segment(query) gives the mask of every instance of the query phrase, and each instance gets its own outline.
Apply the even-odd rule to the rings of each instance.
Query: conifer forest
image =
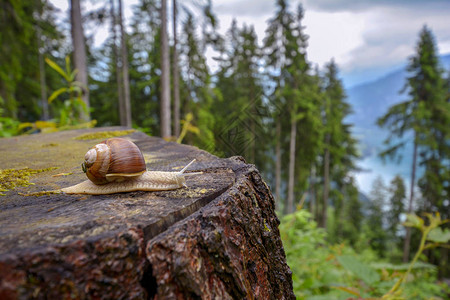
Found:
[[[264,36],[257,36],[254,26],[234,20],[225,34],[219,33],[214,1],[140,0],[130,8],[133,17],[125,19],[126,0],[70,0],[66,15],[48,0],[0,0],[0,138],[72,129],[111,126],[126,126],[166,140],[195,146],[220,157],[241,156],[259,170],[274,196],[284,248],[292,274],[295,295],[300,299],[448,299],[450,292],[450,73],[441,62],[433,30],[425,24],[415,34],[414,54],[405,61],[407,68],[401,92],[405,100],[388,107],[374,125],[388,133],[382,149],[376,154],[388,163],[395,164],[398,158],[407,155],[410,162],[408,176],[397,174],[389,182],[380,177],[373,181],[371,193],[363,193],[356,182],[362,152],[359,141],[348,118],[354,111],[340,76],[340,66],[330,57],[329,62],[320,67],[308,59],[308,37],[303,20],[309,11],[286,0],[276,0],[275,9],[266,23]],[[94,45],[94,32],[100,27],[108,29],[102,45]],[[413,148],[412,154],[404,151],[406,143]],[[88,2],[96,3],[95,8],[86,9]]]

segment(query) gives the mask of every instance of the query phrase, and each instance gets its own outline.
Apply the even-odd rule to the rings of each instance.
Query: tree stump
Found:
[[[221,159],[194,147],[165,141],[136,131],[124,136],[136,143],[143,153],[149,170],[177,171],[195,157],[196,161],[188,170],[204,172],[199,175],[187,177],[187,187],[171,191],[149,192],[135,192],[97,196],[42,193],[39,197],[26,194],[63,188],[86,180],[80,166],[87,150],[105,138],[98,138],[104,131],[108,135],[125,128],[114,127],[61,132],[0,139],[0,156],[1,170],[29,168],[42,171],[28,178],[34,185],[18,187],[0,196],[0,299],[261,299],[294,299],[290,269],[287,265],[278,227],[279,223],[274,210],[274,199],[256,168],[239,157]],[[91,134],[90,140],[75,139],[86,133]]]

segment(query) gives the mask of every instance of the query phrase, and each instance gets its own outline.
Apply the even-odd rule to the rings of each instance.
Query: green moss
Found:
[[[132,133],[136,131],[137,130],[132,129],[131,130],[111,131],[105,131],[90,133],[83,134],[79,136],[74,138],[74,139],[79,140],[87,140],[100,139],[104,139],[114,137],[124,136]]]
[[[18,193],[19,195],[24,196],[35,196],[33,197],[45,196],[55,194],[62,194],[62,191],[58,190],[51,190],[49,191],[32,192],[30,193]]]
[[[39,173],[56,169],[59,169],[56,167],[50,167],[52,168],[40,169],[32,169],[28,168],[18,169],[8,169],[0,170],[0,195],[4,196],[6,194],[2,193],[20,186],[27,186],[35,184],[30,182],[29,181],[29,176]]]

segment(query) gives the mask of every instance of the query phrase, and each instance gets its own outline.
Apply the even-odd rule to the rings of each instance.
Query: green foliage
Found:
[[[13,118],[7,117],[0,117],[0,137],[9,137],[17,135],[19,130],[18,128],[20,124],[21,123]]]
[[[217,74],[217,81],[215,86],[220,90],[221,95],[212,108],[216,121],[214,131],[216,138],[216,148],[220,148],[225,156],[242,155],[248,162],[256,164],[261,170],[265,164],[265,153],[269,139],[267,126],[263,126],[266,116],[260,111],[266,108],[263,104],[263,89],[259,72],[259,66],[258,61],[261,57],[260,49],[257,44],[257,38],[253,27],[244,26],[238,29],[236,19],[227,33],[230,42],[221,49],[220,68]],[[235,131],[238,135],[236,139],[229,138],[229,133]]]
[[[337,229],[333,234],[334,241],[338,241],[343,238],[355,240],[355,235],[352,236],[351,228],[347,228],[346,233],[343,229],[346,227],[344,220],[351,218],[355,219],[355,213],[345,209],[350,205],[358,211],[361,209],[357,203],[358,197],[353,178],[349,174],[356,169],[355,160],[359,157],[357,149],[357,140],[353,138],[351,131],[352,126],[345,123],[344,119],[352,112],[350,106],[345,100],[346,96],[342,82],[338,77],[338,67],[332,59],[325,67],[325,73],[321,81],[322,90],[321,113],[322,118],[321,123],[324,138],[321,147],[322,148],[321,155],[323,159],[317,161],[317,167],[324,180],[323,188],[325,193],[325,189],[330,189],[327,200],[324,194],[319,204],[319,214],[318,219],[325,223],[326,216],[323,209],[326,205],[325,201],[333,205],[335,214],[335,220],[339,223],[334,227]],[[359,225],[361,220],[356,220],[355,226]],[[328,174],[324,170],[329,169]]]
[[[433,214],[426,213],[425,215],[428,220],[428,225],[425,224],[425,220],[414,214],[407,214],[407,219],[404,223],[405,226],[410,227],[414,227],[420,230],[422,234],[419,247],[406,272],[400,276],[400,277],[393,287],[383,297],[383,299],[397,299],[402,290],[402,285],[404,284],[416,263],[424,250],[441,246],[446,247],[450,247],[450,244],[446,244],[450,241],[450,230],[446,229],[442,230],[439,226],[449,222],[450,220],[442,220],[439,213]]]
[[[215,137],[213,132],[216,120],[212,112],[213,103],[216,97],[218,91],[214,90],[211,85],[211,78],[199,37],[196,32],[196,23],[192,14],[188,13],[186,22],[183,25],[183,31],[185,38],[180,41],[184,48],[184,52],[181,52],[181,65],[184,66],[186,86],[186,113],[192,113],[195,117],[192,125],[198,128],[200,135],[193,132],[186,134],[186,140],[190,143],[214,153],[215,149]]]
[[[310,213],[304,210],[299,210],[281,219],[280,231],[287,257],[288,264],[293,272],[294,291],[298,299],[348,299],[352,295],[358,298],[370,299],[384,297],[384,299],[428,299],[432,297],[444,297],[446,291],[444,286],[436,283],[436,267],[430,264],[414,261],[410,264],[396,265],[384,262],[370,251],[358,253],[346,244],[330,244],[326,242],[327,235],[322,228],[318,228]],[[425,226],[419,217],[408,217],[409,222],[425,231],[434,231],[429,227]],[[445,221],[440,221],[439,216],[428,216],[429,220],[432,227],[440,225]],[[442,233],[435,231],[437,240],[442,240],[447,237],[448,232]]]
[[[369,243],[372,249],[376,250],[380,257],[385,257],[386,245],[387,239],[387,235],[383,225],[386,221],[384,217],[384,209],[386,197],[386,187],[381,177],[377,177],[373,184],[370,196],[370,201],[368,205],[368,216],[366,222],[367,223]]]
[[[422,198],[418,204],[418,211],[439,211],[446,218],[450,218],[448,200],[450,192],[450,168],[448,163],[450,156],[449,138],[450,134],[450,120],[449,81],[444,80],[443,71],[439,61],[433,34],[428,27],[424,26],[420,32],[415,54],[411,57],[407,68],[408,74],[403,92],[407,92],[408,99],[389,108],[388,112],[377,121],[380,126],[389,129],[391,135],[386,141],[387,146],[382,156],[392,158],[401,155],[401,149],[409,142],[408,138],[412,131],[414,149],[412,162],[411,191],[413,192],[416,184],[414,174],[418,174],[419,179],[417,183],[420,189]],[[441,259],[445,252],[427,251],[429,260],[440,266],[441,276],[448,276],[450,269],[448,259]],[[420,168],[416,173],[416,161]],[[420,239],[413,235],[411,239]],[[411,208],[413,199],[409,201]]]
[[[429,28],[424,26],[420,32],[415,54],[411,58],[407,68],[408,76],[403,92],[408,92],[408,100],[390,107],[388,112],[377,121],[379,126],[389,129],[391,135],[386,141],[387,148],[380,154],[384,157],[389,157],[393,158],[400,155],[400,151],[407,142],[407,133],[414,132],[414,142],[418,150],[417,156],[412,159],[418,162],[424,170],[423,174],[418,183],[425,201],[422,210],[436,209],[448,217],[448,207],[444,203],[447,198],[450,184],[450,173],[447,161],[450,157],[450,147],[448,147],[448,139],[450,132],[450,103],[448,99],[448,88],[445,83],[433,35]]]
[[[397,175],[393,179],[390,184],[389,191],[390,195],[389,200],[389,210],[387,213],[388,217],[387,220],[389,233],[392,239],[396,240],[397,231],[400,224],[400,216],[404,209],[404,203],[406,199],[406,188],[403,180],[401,176]],[[394,244],[400,245],[398,241],[394,241]]]
[[[40,73],[43,71],[39,69],[39,53],[48,53],[52,51],[60,51],[60,42],[62,38],[58,28],[55,24],[54,8],[48,1],[38,0],[36,1],[0,1],[0,99],[0,107],[2,111],[0,116],[13,118],[20,121],[35,121],[41,117],[41,86],[39,80],[41,76],[47,77],[47,86],[52,86],[53,78]]]
[[[380,280],[380,275],[369,265],[363,262],[351,255],[345,255],[341,256],[336,257],[337,260],[343,268],[351,272],[363,280],[369,286],[374,284]]]
[[[64,70],[49,58],[45,58],[46,63],[62,77],[65,81],[66,86],[60,88],[55,91],[49,96],[48,101],[51,105],[55,99],[61,99],[63,106],[59,105],[59,121],[58,119],[59,126],[74,125],[82,122],[82,114],[83,112],[87,113],[88,109],[81,97],[83,92],[83,84],[75,80],[77,70],[72,70],[69,56],[66,56],[65,63],[65,70]],[[62,100],[62,95],[68,94],[68,98]]]
[[[183,121],[182,119],[181,122],[182,128],[179,136],[176,141],[178,142],[176,143],[182,143],[183,140],[187,133],[190,132],[198,135],[200,134],[200,130],[196,127],[192,125],[193,118],[193,114],[192,113],[188,113]]]

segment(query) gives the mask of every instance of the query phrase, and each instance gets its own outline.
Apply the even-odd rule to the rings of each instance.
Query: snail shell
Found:
[[[131,141],[121,138],[110,138],[95,146],[86,153],[84,162],[82,167],[89,179],[94,183],[99,185],[111,182],[119,182],[142,175],[146,170],[145,160],[139,148]]]
[[[81,166],[89,179],[76,185],[61,189],[62,192],[69,194],[85,194],[98,195],[137,191],[160,191],[177,189],[186,186],[185,176],[189,176],[201,174],[203,172],[184,173],[189,166],[196,160],[194,159],[181,170],[177,172],[157,171],[146,171],[145,161],[141,152],[137,146],[130,141],[119,138],[112,138],[96,145],[86,153],[84,162]]]

